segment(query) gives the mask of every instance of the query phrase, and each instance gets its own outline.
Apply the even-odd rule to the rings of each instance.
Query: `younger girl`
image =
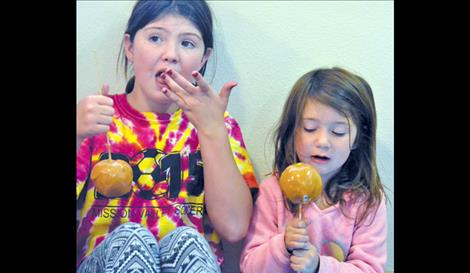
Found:
[[[303,75],[295,84],[284,107],[281,119],[275,134],[275,151],[274,174],[260,184],[260,188],[241,259],[241,268],[244,273],[281,272],[354,272],[383,272],[386,259],[386,212],[384,192],[376,167],[376,114],[372,90],[366,81],[360,77],[340,68],[314,70]],[[321,175],[323,186],[322,194],[318,201],[303,206],[304,219],[300,220],[291,213],[297,208],[284,199],[278,182],[280,174],[290,165],[298,162],[302,162],[314,166]]]
[[[233,82],[226,83],[218,96],[202,76],[213,47],[212,20],[208,5],[203,1],[137,1],[129,19],[123,42],[123,54],[126,73],[130,67],[134,74],[126,88],[126,94],[107,96],[109,87],[103,86],[102,95],[88,96],[77,105],[77,206],[80,210],[77,237],[77,272],[220,272],[219,266],[223,261],[221,237],[230,242],[240,241],[246,234],[252,209],[252,199],[250,188],[255,191],[257,187],[252,165],[246,150],[238,124],[226,111],[230,90],[237,84]],[[107,158],[107,136],[109,137],[112,158],[125,160],[133,168],[132,190],[120,196],[106,196],[97,191],[89,173],[98,162]]]

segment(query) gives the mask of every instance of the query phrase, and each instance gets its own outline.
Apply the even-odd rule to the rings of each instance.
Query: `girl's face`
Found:
[[[348,124],[348,119],[343,115],[334,109],[330,107],[313,100],[309,99],[302,114],[302,119],[299,128],[296,129],[295,138],[295,147],[297,155],[302,162],[312,165],[320,172],[324,186],[332,176],[337,173],[340,167],[345,163],[349,156],[357,134],[357,129],[355,124],[351,120]]]
[[[208,59],[212,50],[209,47],[204,55],[204,43],[200,31],[188,20],[180,15],[169,14],[151,22],[138,31],[135,36],[133,43],[127,34],[124,39],[126,56],[133,65],[135,76],[135,86],[130,95],[138,99],[132,100],[139,111],[171,112],[175,106],[171,100],[166,97],[161,90],[165,85],[164,81],[160,76],[167,68],[171,68],[179,73],[189,81],[194,81],[190,73],[195,70],[198,71]]]

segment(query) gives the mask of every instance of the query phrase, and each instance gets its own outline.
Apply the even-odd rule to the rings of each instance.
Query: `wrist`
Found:
[[[207,140],[213,141],[219,139],[226,139],[228,135],[227,126],[226,128],[225,123],[221,123],[207,128],[202,128],[200,129],[196,128],[198,133],[198,137],[200,140],[203,139],[209,139]]]

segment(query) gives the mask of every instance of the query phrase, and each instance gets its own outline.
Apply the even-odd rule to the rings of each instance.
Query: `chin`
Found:
[[[156,92],[152,94],[152,98],[157,102],[162,103],[169,101],[171,102],[171,99],[166,96],[161,90],[154,91]]]

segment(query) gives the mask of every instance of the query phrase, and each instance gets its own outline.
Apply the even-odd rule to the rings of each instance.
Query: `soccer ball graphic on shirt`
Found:
[[[171,178],[171,169],[169,164],[165,164],[172,158],[171,154],[167,155],[155,149],[150,150],[144,150],[134,156],[131,160],[133,167],[135,185],[137,186],[137,193],[146,199],[157,199],[163,197],[168,194],[169,186],[169,181]]]
[[[192,153],[182,153],[178,152],[172,153],[165,153],[156,149],[145,150],[137,154],[131,159],[134,175],[134,181],[138,189],[137,194],[145,199],[156,199],[164,197],[170,199],[178,197],[182,189],[183,181],[183,176],[186,172],[185,185],[185,189],[189,195],[197,196],[202,193],[203,185],[203,165],[200,152]]]
[[[165,153],[156,149],[147,149],[136,154],[129,160],[125,155],[112,153],[112,157],[116,159],[121,159],[127,162],[131,165],[133,172],[133,186],[130,193],[115,198],[130,198],[131,194],[135,194],[141,198],[148,200],[152,200],[165,197],[171,199],[178,197],[182,188],[182,181],[183,173],[186,173],[186,182],[185,189],[189,195],[197,195],[201,194],[203,187],[203,166],[200,151],[193,153],[185,153],[183,160],[180,152],[170,153]],[[100,199],[108,198],[96,192],[96,197]],[[103,154],[100,160],[108,156]],[[185,165],[185,170],[180,166]]]

